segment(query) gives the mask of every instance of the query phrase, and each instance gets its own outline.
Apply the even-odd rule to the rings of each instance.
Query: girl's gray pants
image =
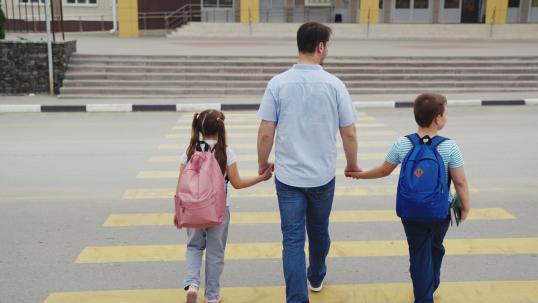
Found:
[[[226,246],[230,216],[229,207],[227,207],[223,223],[217,226],[203,229],[191,228],[187,229],[188,238],[186,256],[186,270],[184,282],[184,289],[188,288],[189,285],[194,284],[201,288],[200,279],[200,275],[203,253],[206,249],[205,276],[205,299],[210,300],[219,298],[220,294],[220,278],[224,265],[225,246]]]

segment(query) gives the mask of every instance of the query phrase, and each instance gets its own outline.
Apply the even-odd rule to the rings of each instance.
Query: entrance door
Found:
[[[528,23],[538,23],[538,0],[531,0],[530,3]]]
[[[508,16],[507,23],[519,23],[520,21],[520,0],[509,0],[508,5]]]
[[[479,21],[479,0],[462,0],[461,22],[462,23],[478,23]]]
[[[441,7],[440,22],[441,23],[460,23],[461,21],[461,0],[443,0],[443,6]]]
[[[394,23],[432,23],[432,0],[394,0],[392,5],[391,22]]]

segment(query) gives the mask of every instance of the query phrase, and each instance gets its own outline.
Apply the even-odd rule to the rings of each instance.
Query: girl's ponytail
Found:
[[[224,115],[220,112],[218,112],[219,116],[218,114],[216,121],[217,125],[218,140],[215,146],[215,152],[214,150],[215,157],[218,162],[222,172],[225,174],[227,165],[226,142],[226,134],[224,122]]]
[[[194,116],[192,123],[191,136],[190,142],[187,151],[187,161],[189,161],[194,153],[196,149],[197,142],[199,141],[199,132],[200,134],[198,127],[198,119],[200,115],[199,113],[195,113]]]

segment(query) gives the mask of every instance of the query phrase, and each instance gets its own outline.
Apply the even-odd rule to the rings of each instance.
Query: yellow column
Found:
[[[379,0],[360,0],[360,23],[363,24],[375,24],[379,23]]]
[[[119,37],[139,37],[138,20],[138,0],[118,0],[118,13],[119,33]]]
[[[260,18],[259,13],[259,0],[240,0],[240,19],[241,23],[259,23]]]
[[[500,24],[506,24],[507,19],[508,7],[508,0],[487,0],[486,12],[486,16],[485,20],[486,24],[493,24],[491,23]]]

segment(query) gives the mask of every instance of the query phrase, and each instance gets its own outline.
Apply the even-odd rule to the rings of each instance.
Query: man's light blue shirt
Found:
[[[349,126],[357,120],[357,115],[349,94],[343,82],[323,69],[320,65],[306,64],[295,64],[291,69],[272,78],[268,84],[257,114],[258,119],[275,122],[277,126],[275,146],[275,174],[279,181],[288,185],[298,187],[315,187],[325,185],[335,177],[337,151],[336,146],[336,136],[339,128]]]

